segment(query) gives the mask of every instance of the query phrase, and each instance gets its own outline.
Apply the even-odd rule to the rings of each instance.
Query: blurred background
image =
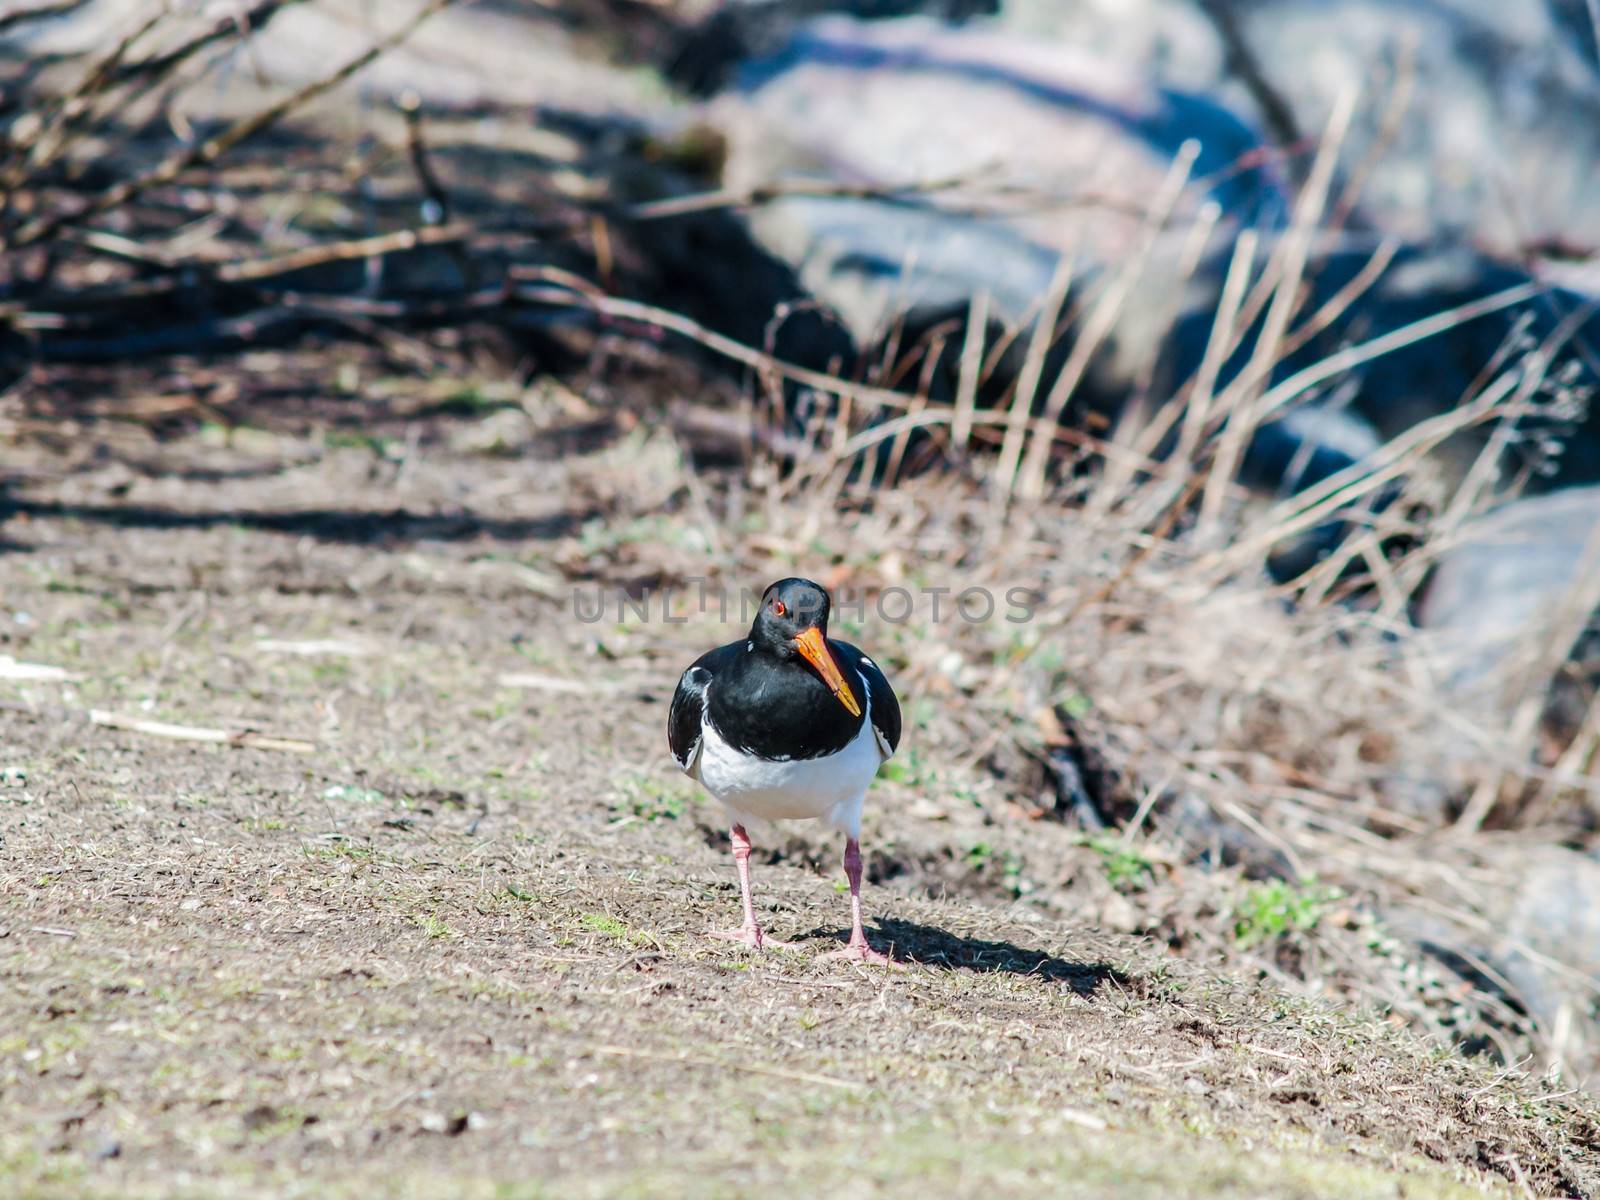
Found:
[[[914,731],[869,834],[878,884],[1147,935],[1168,951],[1381,1015],[1454,1049],[1588,1086],[1600,1079],[1600,411],[1600,9],[1590,0],[477,0],[285,0],[159,6],[134,0],[32,0],[0,9],[0,651],[61,667],[78,690],[32,679],[8,720],[39,768],[84,735],[87,707],[238,730],[297,728],[344,765],[400,751],[385,702],[337,676],[262,686],[256,644],[311,622],[321,643],[445,646],[636,682],[666,678],[693,635],[662,648],[618,622],[579,629],[567,601],[579,586],[647,598],[701,577],[734,589],[796,572],[871,596],[890,588],[1030,588],[1041,600],[1030,623],[866,619],[847,631],[893,667]],[[626,820],[684,803],[647,740],[662,710],[647,707],[559,798],[580,826],[599,796]],[[513,772],[445,786],[523,812],[531,744],[564,754],[566,702],[524,675],[475,753]],[[816,865],[825,843],[802,830],[779,835],[780,856]],[[672,811],[668,823],[714,832],[717,814]]]

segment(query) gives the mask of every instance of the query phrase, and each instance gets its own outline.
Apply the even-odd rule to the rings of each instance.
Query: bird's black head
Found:
[[[750,632],[751,646],[780,659],[791,659],[798,655],[805,660],[852,715],[860,716],[862,711],[853,690],[846,681],[826,637],[830,603],[827,592],[818,584],[801,578],[786,578],[770,585],[764,593]]]
[[[800,578],[787,578],[771,584],[764,593],[749,636],[761,648],[785,658],[792,657],[797,652],[794,641],[804,631],[815,628],[825,637],[831,602],[827,593],[819,584]]]

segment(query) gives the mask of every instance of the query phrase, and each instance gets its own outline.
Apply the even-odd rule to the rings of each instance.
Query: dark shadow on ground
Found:
[[[593,509],[533,518],[492,518],[465,511],[422,515],[402,508],[370,512],[329,509],[277,511],[245,510],[192,512],[147,505],[101,505],[0,497],[0,521],[15,513],[37,518],[71,519],[122,527],[164,530],[201,529],[229,526],[309,537],[330,542],[387,544],[426,541],[469,541],[480,537],[498,540],[550,540],[575,534],[586,521],[604,515]]]
[[[1026,949],[1008,941],[969,938],[939,928],[897,918],[880,918],[876,935],[868,935],[876,948],[886,950],[895,960],[981,972],[1005,972],[1068,985],[1078,996],[1094,996],[1107,982],[1124,987],[1131,985],[1127,975],[1106,963],[1066,960],[1038,950]],[[846,941],[847,931],[832,935]]]

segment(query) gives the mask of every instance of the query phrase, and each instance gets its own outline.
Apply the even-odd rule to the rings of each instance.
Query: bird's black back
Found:
[[[681,678],[669,711],[668,736],[671,750],[680,767],[689,771],[703,735],[702,718],[707,715],[721,738],[735,749],[768,760],[819,758],[843,750],[858,734],[868,714],[880,739],[892,754],[902,734],[899,704],[882,671],[858,649],[848,643],[829,641],[852,689],[859,690],[864,682],[869,707],[861,717],[850,714],[816,673],[799,658],[784,660],[749,650],[747,640],[720,646],[697,659]]]

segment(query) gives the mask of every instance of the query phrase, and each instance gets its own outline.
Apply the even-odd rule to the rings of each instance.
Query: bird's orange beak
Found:
[[[853,716],[860,717],[863,710],[845,679],[820,630],[814,627],[803,631],[792,642],[804,658],[816,669],[835,696]]]

